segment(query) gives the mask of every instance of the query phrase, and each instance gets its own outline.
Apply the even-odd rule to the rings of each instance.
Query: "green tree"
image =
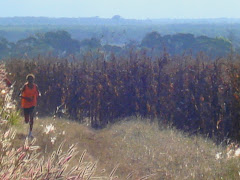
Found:
[[[0,40],[0,58],[3,58],[9,56],[11,53],[12,47],[13,49],[14,44],[9,42],[4,38],[3,38],[1,39]]]
[[[161,47],[162,43],[161,45],[162,41],[161,36],[158,32],[155,31],[147,34],[146,35],[143,39],[141,45],[146,47],[153,48],[157,48]]]
[[[210,38],[206,36],[200,36],[196,38],[196,43],[194,44],[194,48],[193,48],[195,52],[196,53],[200,51],[202,51],[209,55],[213,57],[217,57],[225,56],[229,53],[231,52],[232,44],[230,41],[222,37],[212,38]]]
[[[68,54],[73,53],[79,50],[80,46],[78,41],[71,38],[71,36],[68,32],[64,31],[58,31],[54,32],[49,32],[45,33],[44,38],[43,36],[45,44],[48,44],[54,48],[57,52],[61,52],[65,51]]]
[[[86,39],[81,41],[80,44],[81,47],[92,48],[100,48],[101,46],[100,40],[96,38],[92,38],[90,39]]]

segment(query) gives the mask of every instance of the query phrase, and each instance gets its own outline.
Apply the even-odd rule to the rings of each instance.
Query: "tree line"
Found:
[[[160,49],[166,48],[169,53],[174,55],[181,54],[187,51],[188,51],[194,55],[195,55],[202,51],[203,52],[209,56],[216,57],[220,57],[225,56],[230,53],[233,47],[232,48],[232,43],[228,39],[221,37],[212,38],[205,36],[200,36],[196,37],[192,34],[188,34],[180,33],[172,35],[169,35],[161,36],[161,34],[157,32],[153,32],[148,34],[143,38],[141,45],[146,47]]]
[[[140,51],[144,51],[144,49],[152,49],[153,55],[157,56],[161,53],[164,48],[172,55],[187,53],[191,54],[195,56],[201,51],[209,56],[214,57],[219,57],[228,55],[233,50],[232,44],[230,41],[222,37],[216,38],[212,38],[205,36],[200,36],[196,37],[192,34],[188,34],[180,33],[172,35],[166,35],[162,36],[157,32],[153,32],[146,34],[140,43],[132,41],[120,46],[111,44],[105,42],[99,38],[84,39],[80,41],[72,38],[70,34],[66,31],[60,30],[62,31],[57,31],[42,33],[38,33],[34,35],[24,39],[18,40],[16,43],[10,42],[5,39],[4,38],[0,39],[0,58],[17,57],[21,57],[25,56],[32,57],[37,57],[38,55],[45,56],[50,54],[54,56],[62,57],[66,57],[70,54],[76,56],[83,56],[86,52],[91,51],[95,52],[100,52],[104,53],[108,57],[112,53],[124,56],[128,50],[133,48]]]

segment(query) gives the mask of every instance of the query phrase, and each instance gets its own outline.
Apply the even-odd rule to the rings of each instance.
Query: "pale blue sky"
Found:
[[[0,17],[27,16],[63,17],[90,17],[97,16],[105,18],[109,18],[117,14],[125,18],[145,19],[150,18],[218,18],[222,17],[233,18],[240,18],[240,0],[0,0]]]

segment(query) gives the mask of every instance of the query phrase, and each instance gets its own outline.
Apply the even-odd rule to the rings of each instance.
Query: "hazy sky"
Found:
[[[104,17],[111,17],[116,14],[126,18],[144,19],[151,18],[218,18],[222,17],[235,18],[240,18],[240,0],[0,0],[0,17],[27,16],[37,16],[60,17],[91,17],[95,16]]]

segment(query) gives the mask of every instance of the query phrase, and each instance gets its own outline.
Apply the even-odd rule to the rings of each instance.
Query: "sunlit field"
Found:
[[[63,152],[67,152],[69,148],[72,144],[78,153],[69,163],[68,170],[77,165],[81,154],[86,151],[84,158],[85,163],[89,162],[96,163],[96,168],[95,177],[108,177],[114,170],[114,175],[120,179],[136,179],[148,175],[152,175],[148,179],[156,180],[163,179],[239,179],[239,174],[240,162],[238,149],[229,145],[228,147],[224,146],[217,146],[212,140],[204,138],[200,136],[189,136],[173,128],[148,122],[148,120],[139,118],[129,117],[118,123],[101,130],[95,130],[81,124],[63,119],[41,118],[36,120],[34,131],[34,136],[36,139],[36,145],[40,146],[39,152],[46,157],[51,157],[52,153],[57,150],[60,144],[64,141]],[[28,133],[28,126],[21,123],[16,129],[16,137],[13,141],[13,146],[17,148],[23,144]]]

